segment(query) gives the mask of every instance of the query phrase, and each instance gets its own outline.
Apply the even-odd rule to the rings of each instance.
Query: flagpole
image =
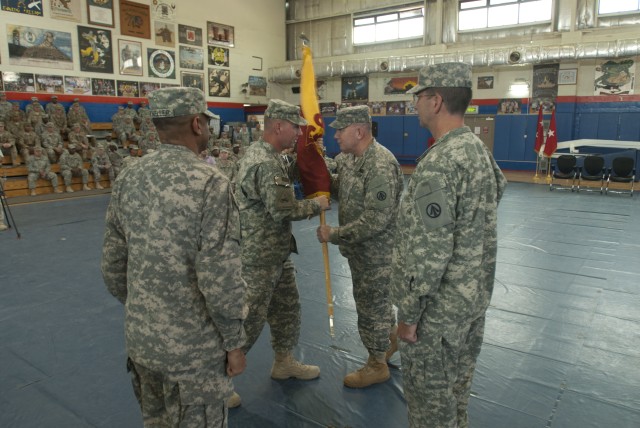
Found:
[[[324,262],[325,282],[327,305],[329,320],[330,335],[332,338],[335,337],[334,323],[334,315],[333,298],[331,284],[331,280],[329,258],[328,243],[323,241],[322,246],[323,258]],[[326,225],[326,218],[325,211],[321,211],[320,216],[320,225],[322,226]]]

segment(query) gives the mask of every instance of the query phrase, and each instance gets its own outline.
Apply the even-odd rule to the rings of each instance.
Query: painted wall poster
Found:
[[[199,70],[204,70],[204,58],[203,49],[194,47],[186,46],[179,46],[179,55],[180,67],[184,69]]]
[[[234,27],[207,21],[207,38],[208,44],[222,45],[228,47],[234,47],[235,40],[234,33]]]
[[[149,77],[153,77],[174,79],[176,77],[175,72],[176,65],[175,62],[175,56],[174,52],[160,49],[147,48],[148,62],[148,73]]]
[[[36,92],[48,93],[55,94],[60,94],[64,93],[64,79],[62,75],[46,75],[36,74],[35,77],[36,88]]]
[[[114,9],[113,0],[87,0],[87,5],[88,23],[94,25],[98,25],[110,27],[114,27]]]
[[[80,71],[113,74],[113,60],[111,30],[109,30],[80,26],[77,27],[80,58]]]
[[[176,2],[173,2],[161,0],[153,0],[152,2],[151,9],[152,15],[154,19],[159,20],[174,22],[176,17],[176,11],[177,7]]]
[[[42,0],[0,0],[0,8],[4,11],[19,13],[32,16],[43,16],[43,7]]]
[[[577,75],[578,69],[561,69],[558,73],[558,85],[575,85],[577,82]]]
[[[136,81],[129,81],[117,80],[117,95],[120,97],[139,97],[139,83]]]
[[[7,24],[7,35],[9,55],[9,63],[14,65],[53,68],[71,70],[73,69],[71,38],[71,34],[69,33],[10,24]]]
[[[417,85],[417,77],[395,77],[387,80],[384,89],[384,95],[400,94],[404,94],[410,89]]]
[[[210,68],[208,70],[209,91],[209,95],[215,97],[230,97],[230,72],[228,69]]]
[[[108,79],[92,78],[91,81],[92,90],[92,94],[96,96],[116,96],[115,81],[116,80]]]
[[[50,14],[51,18],[55,19],[59,19],[72,21],[79,22],[81,21],[81,0],[50,0]]]
[[[217,46],[208,46],[208,64],[211,65],[221,66],[225,67],[229,67],[229,49]]]
[[[266,96],[267,85],[267,81],[265,77],[257,76],[249,76],[248,81],[249,91],[249,95],[256,96]]]
[[[197,88],[204,91],[204,73],[181,72],[181,82],[183,87],[190,87]]]
[[[21,73],[6,71],[2,72],[2,78],[5,91],[26,92],[35,92],[35,79],[33,73]]]
[[[143,75],[142,56],[142,46],[140,42],[136,42],[120,39],[118,40],[119,62],[120,66],[119,68],[120,74],[127,75],[134,75],[141,76]]]
[[[342,102],[349,102],[368,101],[368,78],[365,76],[342,77]]]
[[[120,31],[123,36],[129,36],[147,39],[150,39],[151,35],[150,16],[150,6],[125,0],[120,0]]]
[[[636,67],[634,59],[622,59],[620,60],[609,60],[597,65],[595,69],[594,92],[595,95],[607,95],[634,94],[635,67]]]
[[[164,21],[160,21],[154,20],[154,31],[155,43],[160,46],[173,47],[175,46],[175,24],[168,22]]]
[[[140,96],[142,97],[146,97],[152,92],[155,90],[160,89],[160,85],[159,83],[151,82],[141,82],[140,85]]]
[[[195,46],[203,46],[203,36],[202,29],[196,27],[180,24],[178,24],[178,33],[179,43],[184,44]]]
[[[90,78],[85,77],[65,76],[64,80],[65,82],[65,94],[84,95],[91,95],[91,83]]]

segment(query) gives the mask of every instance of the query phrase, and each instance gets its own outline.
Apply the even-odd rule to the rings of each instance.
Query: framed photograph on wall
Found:
[[[234,31],[234,27],[207,21],[207,40],[208,44],[222,45],[228,47],[234,47],[235,42]]]
[[[125,0],[120,0],[120,31],[122,36],[129,36],[147,39],[150,39],[151,35],[150,16],[150,6]]]
[[[147,48],[149,75],[151,77],[174,79],[176,78],[175,70],[176,72],[175,56],[174,52],[160,49]]]
[[[114,27],[114,9],[113,0],[87,0],[87,4],[88,24],[97,25],[110,27]]]
[[[209,96],[216,97],[230,97],[230,70],[226,69],[213,68],[209,68],[208,70],[209,92]]]
[[[179,61],[180,67],[184,69],[199,70],[204,70],[204,58],[203,49],[195,47],[187,46],[179,46]]]
[[[196,27],[180,24],[178,24],[178,33],[179,43],[184,44],[195,46],[203,46],[203,36],[202,29]]]
[[[139,97],[139,83],[136,81],[131,81],[117,80],[117,95],[120,97]]]
[[[559,69],[558,72],[558,85],[575,85],[577,82],[577,69]]]
[[[35,74],[36,92],[48,93],[55,94],[60,94],[64,93],[64,79],[62,75],[47,75]]]
[[[13,12],[23,14],[30,16],[37,16],[42,17],[43,13],[42,0],[34,0],[30,1],[20,0],[0,0],[0,6],[1,10],[9,12]]]
[[[169,22],[163,21],[154,21],[154,36],[155,44],[160,46],[173,47],[175,46],[175,24]]]
[[[478,76],[477,81],[477,88],[480,89],[493,89],[494,85],[494,76]]]
[[[22,73],[7,71],[2,72],[2,78],[5,91],[24,92],[35,92],[35,81],[34,74],[30,73]]]
[[[109,30],[80,26],[77,26],[80,63],[80,71],[113,74],[113,60],[111,31]]]
[[[115,80],[111,79],[92,78],[91,81],[92,90],[92,94],[96,96],[116,96]]]
[[[142,97],[146,97],[152,92],[158,89],[160,89],[160,83],[150,82],[141,82],[140,85],[140,96]]]
[[[81,0],[50,0],[50,14],[51,18],[56,19],[66,20],[78,22],[81,22]]]
[[[342,102],[349,102],[368,101],[368,78],[365,76],[352,76],[348,77],[342,77]]]
[[[87,77],[65,76],[64,78],[65,90],[65,94],[84,95],[91,95],[91,79]]]
[[[216,46],[208,46],[208,64],[211,65],[221,66],[225,67],[229,67],[229,49],[227,48]]]
[[[123,75],[130,75],[141,76],[143,75],[142,54],[142,47],[141,43],[127,40],[119,39],[118,41],[119,63],[119,72]]]
[[[11,24],[6,25],[9,56],[9,64],[13,65],[73,70],[73,65],[72,42],[70,33]]]
[[[190,87],[197,88],[204,91],[204,73],[181,72],[181,83],[183,87]]]

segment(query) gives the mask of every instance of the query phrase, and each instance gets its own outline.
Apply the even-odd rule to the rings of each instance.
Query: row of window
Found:
[[[551,21],[553,0],[459,0],[458,31],[465,31],[546,22]],[[353,45],[359,45],[414,38],[422,38],[424,33],[424,7],[419,3],[389,10],[355,15],[353,21]],[[640,11],[640,0],[599,0],[599,15],[623,13],[632,13]]]

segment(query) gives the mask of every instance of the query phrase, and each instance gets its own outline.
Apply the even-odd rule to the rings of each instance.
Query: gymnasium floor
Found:
[[[493,299],[488,314],[484,347],[479,360],[469,409],[473,428],[579,428],[592,427],[639,428],[640,419],[640,198],[564,192],[549,192],[546,186],[511,182],[500,207],[498,268]],[[141,427],[141,420],[125,368],[122,307],[104,288],[99,269],[104,214],[109,194],[90,197],[11,206],[23,239],[17,240],[13,230],[0,233],[0,427],[61,427]],[[330,248],[333,291],[336,301],[336,338],[329,336],[321,250],[315,238],[316,219],[294,224],[301,256],[294,256],[303,306],[303,326],[297,356],[322,368],[321,378],[313,381],[274,381],[269,378],[272,355],[266,330],[248,356],[248,370],[234,382],[243,400],[242,407],[230,411],[230,428],[331,427],[403,428],[407,426],[399,358],[394,356],[391,381],[360,391],[342,387],[342,376],[364,363],[367,354],[358,339],[348,266],[335,247]],[[328,223],[337,223],[336,207],[328,216]]]

